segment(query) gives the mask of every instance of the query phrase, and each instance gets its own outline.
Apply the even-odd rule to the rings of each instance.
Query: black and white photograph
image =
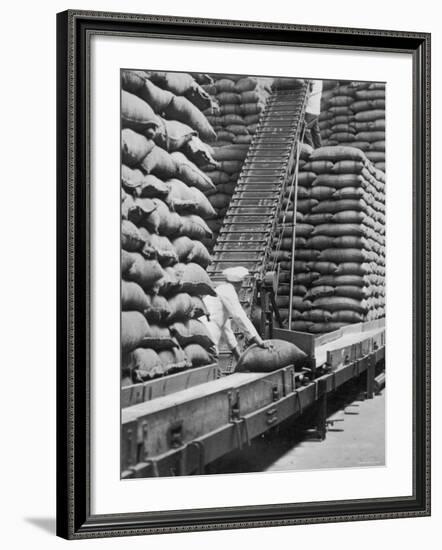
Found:
[[[381,30],[384,6],[371,19],[373,28],[347,26],[352,20],[321,0],[315,13],[294,23],[291,14],[273,22],[198,17],[189,5],[188,16],[71,10],[57,14],[57,535],[69,539],[171,534],[293,526],[301,536],[296,543],[358,541],[387,540],[378,520],[423,518],[431,512],[430,356],[430,34],[404,26],[404,30]],[[287,543],[262,529],[264,546]],[[337,529],[333,538],[328,523],[347,523],[347,535]],[[332,27],[319,24],[324,10],[335,17]],[[362,522],[372,523],[372,530],[361,536]],[[315,538],[323,527],[324,539]]]
[[[235,0],[87,1],[25,2],[4,4],[2,113],[4,186],[2,296],[4,381],[2,395],[2,547],[8,550],[64,550],[69,541],[107,550],[216,550],[298,548],[335,550],[389,548],[434,550],[442,536],[442,398],[442,349],[436,339],[442,332],[442,165],[437,154],[442,147],[442,37],[439,2],[428,0],[399,6],[380,0],[358,5],[352,0],[304,2]]]
[[[172,72],[133,67],[121,69],[121,479],[376,467],[385,466],[386,352],[386,220],[385,189],[388,184],[386,151],[386,82],[210,73]]]

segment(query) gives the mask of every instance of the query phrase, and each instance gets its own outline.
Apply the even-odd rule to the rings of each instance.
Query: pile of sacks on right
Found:
[[[385,175],[373,165],[364,152],[357,148],[345,146],[325,146],[306,153],[306,148],[299,162],[295,244],[294,279],[290,281],[292,231],[290,226],[280,226],[284,237],[275,248],[273,256],[280,264],[281,275],[276,301],[286,327],[289,310],[289,286],[293,284],[292,317],[291,329],[318,334],[331,332],[349,324],[373,320],[385,317]],[[286,217],[286,223],[292,221],[293,217]]]
[[[356,147],[364,151],[367,157],[378,169],[385,171],[385,83],[370,82],[324,81],[324,88],[321,104],[321,113],[319,121],[323,145],[348,145]]]

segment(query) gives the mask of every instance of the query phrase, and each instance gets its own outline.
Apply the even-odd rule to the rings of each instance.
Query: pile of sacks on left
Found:
[[[121,116],[122,128],[121,144],[122,160],[121,178],[122,186],[121,208],[122,218],[122,372],[124,385],[143,381],[214,362],[214,344],[199,318],[207,313],[202,297],[215,293],[206,269],[212,258],[202,242],[213,236],[206,222],[217,214],[205,195],[214,189],[213,181],[199,167],[210,165],[217,166],[212,149],[204,142],[214,140],[214,130],[201,111],[213,106],[213,101],[193,76],[188,74],[124,70],[122,76]]]

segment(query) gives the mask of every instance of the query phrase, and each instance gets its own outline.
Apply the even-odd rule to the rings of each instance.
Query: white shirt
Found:
[[[239,328],[243,330],[249,339],[254,337],[259,338],[259,334],[252,323],[247,316],[242,307],[235,289],[233,285],[226,282],[217,286],[216,290],[217,296],[215,297],[207,295],[203,299],[209,313],[210,320],[204,316],[199,319],[207,328],[219,352],[220,343],[224,341],[231,350],[235,348],[238,344],[232,328],[231,320],[233,320]]]
[[[307,102],[306,109],[306,113],[309,113],[313,115],[319,116],[320,112],[323,83],[322,80],[311,80],[311,90]]]

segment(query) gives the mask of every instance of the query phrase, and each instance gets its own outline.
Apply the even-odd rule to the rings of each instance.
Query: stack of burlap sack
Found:
[[[216,211],[217,217],[207,223],[214,233],[213,241],[207,243],[209,249],[216,239],[235,187],[245,158],[267,99],[270,94],[272,79],[235,75],[211,75],[213,82],[202,86],[213,99],[215,107],[211,107],[204,111],[217,135],[216,141],[211,141],[214,159],[220,163],[216,168],[212,165],[204,168],[206,172],[216,186],[216,190],[208,194],[209,200]]]
[[[349,324],[377,319],[385,316],[385,178],[383,172],[375,168],[362,150],[346,146],[329,146],[314,150],[305,148],[301,154],[298,182],[294,276],[291,281],[291,266],[293,206],[290,199],[288,214],[281,213],[279,222],[282,239],[275,238],[273,257],[279,263],[280,273],[278,292],[276,300],[283,319],[288,320],[290,285],[293,285],[292,329],[319,334],[332,331]]]
[[[385,171],[385,83],[325,81],[321,105],[320,126],[323,145],[335,145],[352,146],[363,150],[368,158],[378,169]]]
[[[182,73],[166,73],[124,70],[122,75],[121,119],[122,123],[121,151],[122,165],[121,171],[122,193],[121,202],[122,224],[122,356],[123,384],[142,381],[213,362],[213,343],[204,326],[198,319],[207,312],[201,296],[215,293],[205,269],[212,260],[202,241],[212,238],[212,232],[205,221],[216,214],[206,195],[216,188],[211,180],[200,168],[209,164],[218,165],[205,141],[214,141],[216,134],[202,111],[210,107],[214,102],[191,75]]]

